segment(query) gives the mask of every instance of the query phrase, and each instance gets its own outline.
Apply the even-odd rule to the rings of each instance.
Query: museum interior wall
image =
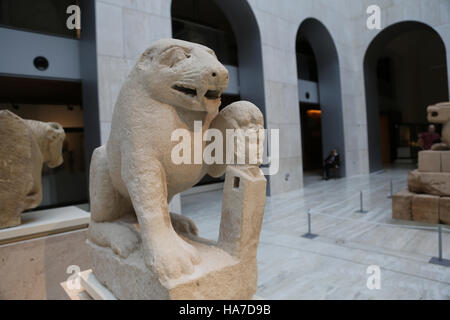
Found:
[[[315,161],[324,157],[333,147],[340,150],[343,160],[342,176],[366,174],[383,168],[382,141],[379,133],[372,133],[370,126],[378,127],[380,112],[401,112],[403,123],[426,124],[426,105],[448,99],[450,60],[450,2],[445,0],[380,0],[382,28],[393,27],[405,21],[423,24],[425,28],[411,41],[409,34],[402,34],[377,54],[381,57],[389,56],[398,74],[417,61],[433,61],[434,65],[420,62],[418,70],[411,70],[406,79],[395,78],[393,87],[400,93],[398,101],[382,95],[376,109],[370,108],[371,101],[365,76],[364,60],[377,36],[386,31],[368,30],[366,8],[373,3],[369,0],[287,0],[279,1],[267,0],[229,1],[215,0],[216,8],[226,20],[224,41],[229,48],[221,49],[222,42],[209,44],[229,70],[231,84],[224,98],[226,104],[240,99],[252,101],[261,109],[267,129],[280,129],[280,171],[267,179],[269,196],[302,188],[304,171],[302,144],[302,118],[301,105],[304,101],[302,83],[316,89],[317,100],[313,109],[321,111],[321,154]],[[19,50],[2,49],[0,84],[4,89],[0,98],[0,109],[9,111],[23,118],[61,123],[67,137],[63,147],[64,164],[56,168],[44,168],[43,175],[44,198],[37,210],[59,210],[70,205],[80,216],[78,205],[87,203],[88,168],[93,149],[107,142],[110,133],[113,108],[121,88],[140,55],[152,43],[162,38],[176,37],[200,43],[205,39],[196,39],[194,35],[204,31],[208,21],[189,21],[196,13],[200,20],[208,16],[208,11],[202,13],[201,0],[190,1],[197,11],[187,18],[173,12],[174,1],[162,0],[145,1],[98,0],[82,1],[84,16],[83,34],[56,29],[50,25],[41,30],[25,31],[37,27],[26,17],[13,21],[2,15],[0,32]],[[33,242],[0,241],[0,251],[6,258],[0,274],[10,274],[17,264],[25,259],[25,252],[32,252],[29,263],[21,267],[36,279],[24,279],[16,289],[12,289],[17,278],[8,279],[8,290],[15,297],[51,298],[60,296],[61,290],[54,288],[56,281],[66,277],[65,268],[76,261],[82,268],[88,267],[85,247],[80,245],[86,238],[86,220],[59,230],[57,234],[48,231]],[[329,45],[321,52],[312,38],[307,40],[314,55],[317,77],[302,79],[298,73],[299,63],[297,45],[299,34],[307,38],[309,33],[301,28],[314,20],[326,33]],[[23,44],[42,49],[50,61],[50,68],[41,71],[30,63],[11,63],[17,59],[27,61],[36,51],[26,49]],[[426,93],[420,94],[409,83],[431,67],[439,70],[417,80],[416,86],[427,87]],[[187,20],[193,34],[178,33],[174,26]],[[26,93],[16,90],[30,80],[55,81],[47,85],[28,83]],[[412,42],[409,50],[417,53],[413,58],[399,49],[407,41]],[[179,195],[170,206],[174,212],[181,212],[181,203]],[[441,41],[439,49],[429,50],[433,37]],[[330,67],[334,79],[328,83],[322,74],[330,72]],[[11,8],[19,2],[1,1]],[[49,13],[48,21],[52,20],[51,10],[47,8],[42,12]],[[223,27],[215,27],[211,32],[223,31]],[[232,33],[235,38],[228,42],[227,37]],[[66,67],[56,71],[55,65]],[[375,110],[374,118],[367,110]],[[415,92],[417,96],[403,94]]]

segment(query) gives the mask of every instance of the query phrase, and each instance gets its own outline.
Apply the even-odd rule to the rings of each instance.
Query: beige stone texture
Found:
[[[450,151],[441,151],[441,171],[443,172],[450,173]]]
[[[251,299],[256,292],[257,282],[257,265],[256,256],[265,204],[266,181],[260,169],[254,166],[227,166],[222,205],[222,215],[218,242],[200,238],[193,234],[177,230],[182,239],[194,247],[201,257],[201,262],[195,266],[193,273],[183,275],[177,279],[162,278],[154,268],[148,268],[144,262],[142,242],[138,240],[132,253],[126,257],[114,253],[114,249],[99,246],[89,241],[88,244],[92,259],[94,272],[98,280],[110,290],[118,299]],[[128,232],[131,238],[139,233],[132,221],[127,222],[122,221],[122,239],[126,238]]]
[[[42,300],[67,299],[66,295],[60,285],[60,283],[68,279],[71,274],[67,273],[67,268],[72,265],[80,267],[80,271],[90,268],[90,264],[87,247],[85,245],[87,237],[87,229],[83,229],[34,239],[0,245],[0,300]]]
[[[440,197],[438,196],[428,195],[422,194],[418,194],[413,196],[412,203],[412,212],[413,220],[416,221],[430,223],[435,223],[435,224],[439,223],[439,201]]]
[[[440,198],[439,207],[439,218],[441,223],[450,225],[450,197],[442,197]]]
[[[414,194],[408,191],[401,191],[392,196],[392,219],[408,220],[412,220],[412,199]]]
[[[431,172],[420,172],[417,170],[413,170],[408,175],[408,187],[409,191],[416,193],[421,193],[434,195],[439,196],[450,196],[450,173],[439,172],[435,173]]]
[[[419,152],[418,157],[418,170],[421,172],[441,172],[441,152],[437,151],[433,151],[427,150],[428,151],[423,151]]]
[[[427,107],[427,115],[428,121],[432,123],[443,124],[441,139],[442,143],[435,144],[432,148],[434,150],[448,150],[450,145],[450,102],[443,102]]]
[[[251,298],[256,284],[256,280],[240,268],[256,271],[256,260],[249,256],[239,259],[219,247],[213,247],[191,240],[197,238],[197,228],[191,219],[168,212],[168,204],[173,196],[193,186],[207,173],[218,175],[229,169],[225,166],[217,167],[203,162],[201,155],[211,142],[194,144],[196,137],[202,137],[206,130],[214,127],[211,122],[216,118],[221,101],[220,97],[228,84],[228,72],[218,60],[212,50],[202,45],[171,39],[164,39],[156,42],[142,54],[121,89],[114,109],[108,143],[94,151],[90,171],[90,194],[92,219],[89,230],[89,245],[93,260],[94,275],[119,298],[151,298],[155,299],[176,298]],[[228,121],[225,127],[259,131],[263,126],[263,117],[258,108],[249,102],[241,101],[227,107],[220,112]],[[245,209],[256,204],[244,204],[240,210],[241,218],[232,215],[233,223],[248,227],[240,229],[238,239],[247,239],[247,231],[250,235],[246,246],[253,247],[259,237],[258,223],[248,224],[243,219],[262,219],[263,207],[255,211]],[[238,173],[248,171],[246,179],[254,180],[255,186],[246,187],[242,196],[254,189],[255,194],[248,196],[249,201],[256,198],[259,204],[265,202],[265,180],[261,173],[251,179],[258,167],[237,169]],[[186,134],[192,151],[185,162],[175,163],[172,153],[180,141],[173,138],[174,132],[180,129]],[[200,159],[196,159],[195,148],[199,149]],[[196,129],[195,121],[201,121],[200,129]],[[255,269],[248,266],[247,260],[255,264]],[[253,150],[250,143],[246,152]],[[249,279],[239,277],[245,273]]]
[[[63,161],[62,154],[62,145],[65,138],[64,129],[57,123],[48,123],[31,120],[24,120],[7,110],[1,110],[0,115],[0,228],[12,227],[21,224],[20,216],[23,211],[37,207],[42,201],[41,171],[44,163],[51,168],[61,165]]]

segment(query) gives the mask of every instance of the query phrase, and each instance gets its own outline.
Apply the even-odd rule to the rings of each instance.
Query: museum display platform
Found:
[[[408,177],[408,186],[407,190],[396,193],[392,198],[392,216],[394,219],[407,220],[437,224],[450,224],[450,151],[421,151],[418,155],[418,169],[409,172]]]
[[[80,205],[27,212],[22,214],[22,224],[18,226],[0,230],[0,254],[2,258],[0,266],[0,299],[67,299],[59,284],[71,275],[67,272],[69,266],[75,266],[85,270],[89,262],[85,242],[87,238],[87,229],[90,219],[90,213],[86,210],[88,205]]]
[[[63,288],[69,299],[74,300],[117,300],[117,298],[106,288],[97,280],[91,269],[79,273],[79,280],[68,280],[61,283],[61,287]],[[252,300],[262,300],[264,299],[255,295]]]

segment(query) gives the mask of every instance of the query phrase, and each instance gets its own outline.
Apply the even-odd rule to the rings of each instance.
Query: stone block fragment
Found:
[[[439,196],[450,196],[450,173],[440,172],[435,173],[431,172],[419,172],[418,170],[414,170],[409,173],[408,178],[408,188],[410,192],[419,193],[429,194]]]
[[[441,152],[437,151],[421,151],[418,156],[419,170],[421,172],[441,172]]]
[[[424,222],[429,223],[439,223],[439,203],[440,197],[431,195],[420,194],[418,195],[414,195],[412,201],[412,216],[414,221]]]
[[[408,191],[402,191],[395,194],[392,198],[392,219],[408,220],[412,220],[412,199],[414,195],[414,194]]]

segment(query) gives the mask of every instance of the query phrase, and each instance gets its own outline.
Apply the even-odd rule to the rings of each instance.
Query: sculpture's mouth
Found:
[[[221,91],[217,90],[208,90],[205,95],[205,98],[212,100],[215,100],[221,97]]]
[[[196,97],[197,95],[197,91],[198,90],[185,87],[179,85],[175,85],[172,87],[173,89],[192,97]]]
[[[191,97],[196,97],[197,95],[197,90],[179,85],[175,85],[171,88],[175,90]],[[207,91],[204,96],[206,99],[211,100],[215,100],[220,98],[222,93],[220,90],[207,90]]]

